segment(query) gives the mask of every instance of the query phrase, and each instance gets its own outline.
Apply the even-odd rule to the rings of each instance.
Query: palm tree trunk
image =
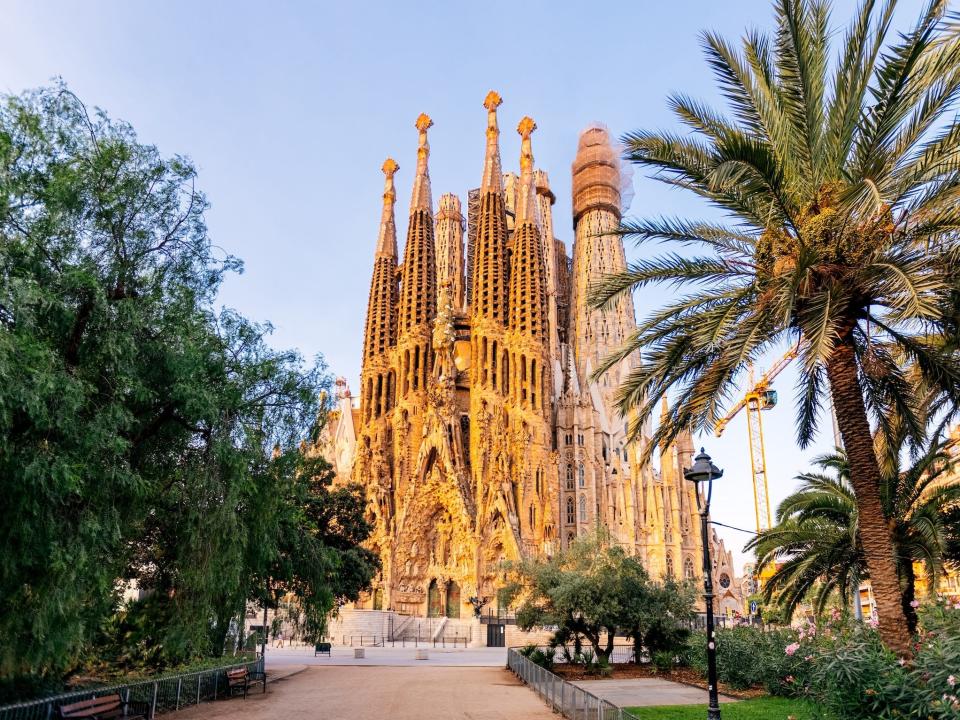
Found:
[[[916,580],[911,558],[902,558],[901,562],[904,578],[902,597],[902,606],[906,618],[909,631],[913,634],[917,626],[918,620],[916,611],[912,604],[915,598],[915,584]]]
[[[827,363],[827,372],[840,432],[850,467],[850,478],[855,492],[858,509],[859,531],[878,612],[880,634],[884,643],[901,657],[909,657],[911,653],[911,637],[902,605],[902,595],[897,572],[891,526],[883,511],[880,495],[881,477],[860,384],[854,352],[848,337],[836,345]]]

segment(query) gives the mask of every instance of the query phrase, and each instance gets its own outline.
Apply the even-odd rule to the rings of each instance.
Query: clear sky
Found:
[[[397,2],[201,2],[170,0],[164,2],[0,0],[0,91],[19,92],[61,76],[83,100],[133,124],[143,141],[157,144],[164,154],[188,154],[200,169],[199,185],[212,203],[207,219],[213,242],[246,262],[245,274],[227,279],[220,301],[254,319],[274,323],[273,344],[325,356],[333,372],[358,385],[363,324],[382,193],[381,163],[389,155],[398,160],[398,234],[403,238],[416,151],[415,117],[425,111],[432,117],[430,170],[435,201],[443,191],[464,195],[481,180],[485,114],[481,101],[490,88],[501,93],[501,148],[505,170],[518,168],[519,139],[513,128],[524,114],[539,123],[532,142],[537,165],[548,172],[557,200],[553,215],[559,238],[571,244],[570,170],[579,130],[592,121],[603,121],[616,136],[630,129],[672,127],[665,100],[675,90],[716,102],[717,96],[699,46],[699,31],[711,28],[734,40],[749,27],[771,28],[772,11],[768,0],[569,1]],[[726,473],[715,490],[714,519],[743,528],[755,527],[745,420],[742,413],[721,438],[699,439]],[[764,415],[772,501],[784,498],[809,459],[832,445],[829,423],[816,447],[801,451],[796,445],[792,399],[795,376],[789,369],[779,378],[780,406]],[[631,215],[709,215],[701,203],[637,173]],[[902,0],[898,14],[901,27],[918,15],[920,0]],[[845,25],[855,5],[852,0],[836,0],[833,25]],[[664,297],[663,291],[638,296],[638,314],[642,316]],[[723,530],[729,547],[737,552],[747,536]],[[657,251],[627,247],[628,258]]]

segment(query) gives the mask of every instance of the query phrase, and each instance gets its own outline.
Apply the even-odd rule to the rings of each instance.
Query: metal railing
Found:
[[[472,637],[456,634],[451,636],[427,637],[414,635],[410,636],[405,635],[394,639],[384,636],[373,635],[369,636],[342,636],[342,645],[353,647],[392,647],[401,646],[445,648],[449,647],[454,648],[461,647],[466,648]]]
[[[507,666],[518,678],[532,689],[554,710],[570,720],[632,720],[634,716],[615,705],[586,691],[574,684],[566,681],[520,654],[516,649],[508,648]]]
[[[226,673],[230,670],[245,668],[252,674],[264,672],[263,658],[258,656],[255,660],[189,673],[174,675],[132,683],[92,688],[70,692],[26,702],[0,706],[0,720],[51,720],[58,717],[58,710],[61,706],[101,696],[119,694],[124,702],[143,702],[150,706],[150,719],[158,713],[178,710],[185,707],[214,700],[228,691]]]

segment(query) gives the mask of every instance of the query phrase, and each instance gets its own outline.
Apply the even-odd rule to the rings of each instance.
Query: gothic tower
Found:
[[[502,102],[498,94],[491,91],[483,102],[487,112],[486,144],[477,218],[471,298],[471,343],[472,349],[471,390],[471,416],[477,419],[477,438],[480,443],[489,443],[494,439],[487,434],[505,426],[503,397],[508,386],[510,371],[508,354],[503,344],[507,318],[507,228],[499,146],[499,131],[497,123],[497,109]],[[509,481],[502,473],[503,468],[490,466],[491,459],[477,456],[472,463],[476,473],[478,498],[493,503],[498,485]],[[516,529],[517,518],[515,504],[510,502],[505,510],[512,526]],[[515,496],[512,491],[506,494],[508,501]]]
[[[390,368],[390,355],[397,343],[397,306],[398,302],[396,229],[394,218],[394,207],[396,196],[394,185],[394,175],[400,166],[391,158],[387,158],[382,167],[385,178],[382,214],[372,276],[365,329],[362,374],[363,407],[366,413],[365,420],[383,416],[389,410],[394,398],[395,388],[395,378]]]
[[[509,327],[507,334],[508,359],[503,362],[508,402],[512,410],[512,422],[524,439],[514,476],[519,484],[520,512],[525,542],[533,551],[554,534],[556,493],[546,485],[545,477],[555,475],[554,462],[550,455],[552,441],[549,338],[546,267],[534,173],[531,135],[537,126],[531,118],[524,117],[517,128],[522,139],[520,164],[521,172],[517,188],[509,286]]]
[[[429,147],[426,131],[434,124],[427,115],[421,113],[415,124],[419,134],[417,163],[411,200],[406,244],[401,272],[401,285],[399,305],[398,355],[400,360],[399,395],[411,417],[415,417],[423,406],[431,369],[431,345],[432,323],[436,314],[437,292],[432,199],[428,169]]]
[[[619,299],[613,308],[607,311],[593,310],[588,303],[589,288],[608,274],[625,271],[626,263],[622,240],[618,232],[621,216],[621,176],[619,158],[611,143],[608,131],[603,126],[593,125],[581,134],[573,169],[573,208],[575,235],[573,255],[573,272],[571,332],[577,369],[586,378],[595,370],[603,359],[621,347],[635,326],[635,317],[632,299],[628,293]],[[606,410],[613,410],[616,390],[631,365],[626,363],[606,373],[598,382]]]
[[[436,221],[436,245],[438,286],[449,280],[451,298],[455,310],[462,310],[465,302],[464,273],[464,221],[459,198],[451,193],[445,193],[440,197]]]

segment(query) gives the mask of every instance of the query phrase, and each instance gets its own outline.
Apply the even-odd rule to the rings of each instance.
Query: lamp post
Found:
[[[709,456],[702,447],[700,452],[694,459],[694,466],[684,470],[684,477],[695,484],[698,509],[700,517],[703,554],[704,594],[706,615],[708,678],[709,703],[707,713],[708,720],[720,720],[721,714],[718,702],[716,652],[716,646],[713,611],[713,587],[708,530],[710,505],[713,479],[722,477],[723,471],[713,464]],[[701,493],[700,482],[706,483],[706,494]]]

